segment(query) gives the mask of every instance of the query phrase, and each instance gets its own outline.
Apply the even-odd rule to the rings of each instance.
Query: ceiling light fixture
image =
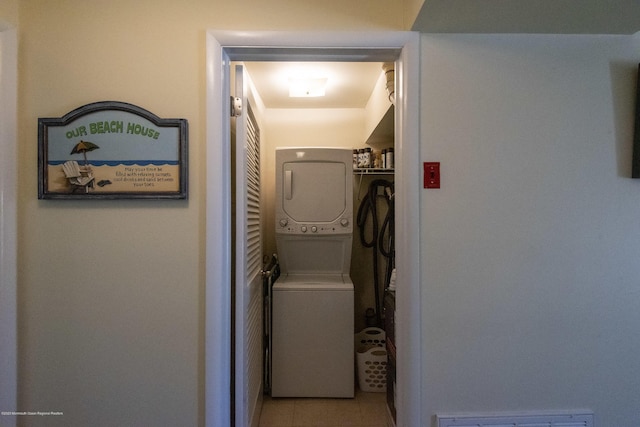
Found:
[[[289,78],[289,97],[320,97],[325,96],[325,88],[328,78]]]

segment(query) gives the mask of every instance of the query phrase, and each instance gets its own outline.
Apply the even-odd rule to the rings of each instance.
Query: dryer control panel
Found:
[[[284,217],[277,221],[276,233],[311,235],[326,235],[347,234],[351,234],[353,230],[352,221],[347,218],[343,218],[331,223],[299,223],[288,218]]]

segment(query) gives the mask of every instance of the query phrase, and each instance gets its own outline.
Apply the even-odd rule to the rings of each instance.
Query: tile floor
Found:
[[[355,399],[316,399],[294,398],[273,398],[265,396],[259,424],[260,427],[307,427],[311,426],[340,427],[344,426],[355,427],[387,427],[386,393],[370,393],[357,390]]]

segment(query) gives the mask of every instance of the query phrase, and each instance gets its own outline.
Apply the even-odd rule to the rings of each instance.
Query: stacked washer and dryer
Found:
[[[354,397],[354,287],[349,275],[353,234],[352,150],[335,148],[276,148],[276,189],[275,232],[281,275],[272,287],[271,356],[271,396],[276,397]]]

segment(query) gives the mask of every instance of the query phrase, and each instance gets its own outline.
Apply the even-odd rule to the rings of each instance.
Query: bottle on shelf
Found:
[[[387,149],[385,153],[385,168],[388,169],[393,169],[394,167],[394,150],[392,147]]]

